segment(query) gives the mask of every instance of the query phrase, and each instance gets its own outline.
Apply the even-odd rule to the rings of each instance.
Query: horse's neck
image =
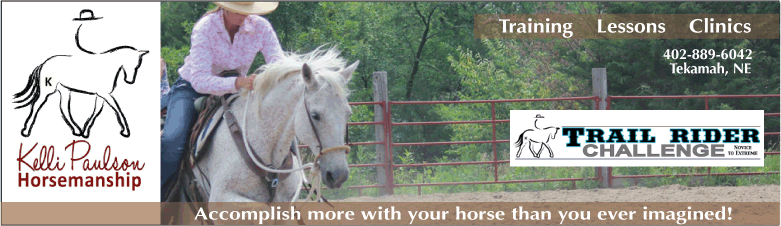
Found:
[[[275,166],[280,166],[288,152],[289,146],[295,137],[294,126],[294,113],[296,104],[299,102],[300,95],[291,95],[289,94],[285,97],[291,97],[284,101],[273,97],[263,100],[260,108],[255,101],[250,101],[246,123],[247,137],[249,143],[263,160],[267,164],[271,163]],[[246,99],[243,99],[244,103],[246,103]],[[273,96],[273,93],[268,94]]]

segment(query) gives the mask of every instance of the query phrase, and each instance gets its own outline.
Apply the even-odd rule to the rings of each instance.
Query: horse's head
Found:
[[[140,67],[142,62],[142,58],[144,55],[149,53],[149,51],[147,50],[138,50],[137,53],[137,58],[133,59],[130,60],[129,64],[124,64],[127,66],[132,66],[133,70],[133,74],[130,78],[126,73],[125,77],[125,81],[129,84],[133,84],[135,81],[136,76],[138,72],[139,67]]]
[[[551,139],[555,139],[555,138],[558,133],[560,129],[560,127],[555,127],[556,131],[555,129],[555,132],[551,133],[550,137]]]
[[[339,56],[339,52],[333,48],[323,50],[319,49],[305,54],[288,53],[273,63],[264,65],[254,73],[258,75],[253,84],[253,93],[257,94],[256,104],[260,119],[266,121],[264,130],[277,130],[267,133],[274,134],[287,133],[296,137],[300,141],[309,146],[315,157],[315,168],[320,171],[322,181],[330,188],[339,188],[347,179],[349,175],[347,160],[347,153],[350,149],[345,144],[345,138],[347,131],[347,122],[352,113],[347,98],[349,91],[347,87],[350,80],[359,63],[356,62],[346,67],[346,62]],[[279,142],[289,144],[287,140],[281,141],[277,138],[259,138],[269,140],[266,142]],[[269,124],[278,126],[273,128],[268,128]]]
[[[344,142],[347,131],[347,123],[352,113],[347,99],[348,91],[347,86],[359,63],[358,61],[345,68],[342,60],[341,66],[332,67],[319,62],[312,62],[315,66],[311,67],[306,63],[302,65],[300,74],[304,85],[302,103],[298,104],[294,114],[296,135],[301,141],[308,145],[316,156],[316,164],[320,170],[322,181],[330,188],[338,188],[348,179],[349,173],[346,153],[349,149]]]
[[[134,84],[136,76],[141,65],[143,56],[150,52],[147,50],[136,50],[135,48],[127,46],[122,46],[107,51],[102,54],[113,53],[118,54],[121,58],[121,65],[120,69],[124,74],[124,80],[129,84]],[[128,70],[132,70],[132,75],[128,75]]]

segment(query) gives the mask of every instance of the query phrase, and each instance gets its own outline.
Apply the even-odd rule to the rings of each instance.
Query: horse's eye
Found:
[[[321,120],[320,119],[320,115],[318,113],[314,112],[312,114],[312,118],[317,121]]]

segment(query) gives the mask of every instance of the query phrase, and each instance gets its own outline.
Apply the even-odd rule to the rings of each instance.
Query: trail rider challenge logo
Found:
[[[764,112],[760,110],[702,111],[693,110],[605,111],[547,111],[513,110],[510,116],[511,158],[511,166],[764,166]],[[555,118],[555,126],[550,126],[546,120]],[[546,150],[550,158],[540,156]],[[523,154],[528,151],[532,156]]]

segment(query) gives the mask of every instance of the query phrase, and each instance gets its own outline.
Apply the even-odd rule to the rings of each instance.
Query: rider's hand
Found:
[[[253,88],[253,83],[255,76],[255,74],[253,74],[246,77],[237,77],[235,81],[235,85],[237,89],[243,89],[241,88],[247,89],[249,90]]]

